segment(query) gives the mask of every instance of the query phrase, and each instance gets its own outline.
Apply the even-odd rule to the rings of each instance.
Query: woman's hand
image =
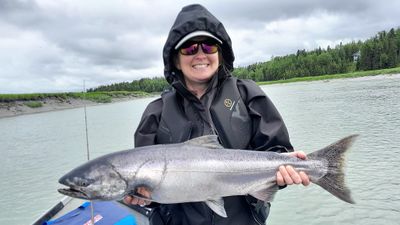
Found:
[[[143,199],[128,195],[124,197],[123,202],[128,205],[130,204],[134,205],[138,205],[143,206],[148,205],[152,202]],[[138,187],[136,192],[146,198],[150,199],[151,197],[151,193],[147,188],[143,187]]]
[[[279,170],[276,175],[277,183],[280,186],[296,184],[302,184],[305,186],[309,185],[310,181],[308,175],[302,171],[298,172],[291,166],[290,165],[284,166],[283,165],[279,167]],[[286,153],[281,153],[288,155],[292,157],[297,157],[297,158],[305,160],[307,158],[305,153],[301,151],[294,151],[296,152]]]

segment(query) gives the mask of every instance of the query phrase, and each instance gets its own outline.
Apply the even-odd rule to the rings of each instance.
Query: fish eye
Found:
[[[83,180],[84,179],[80,180],[79,185],[79,186],[86,187],[90,185],[90,181],[86,180],[87,179]]]

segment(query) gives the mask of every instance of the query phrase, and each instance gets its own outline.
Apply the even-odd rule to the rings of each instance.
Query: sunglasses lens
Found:
[[[193,55],[197,53],[198,52],[199,44],[194,44],[187,46],[185,48],[185,46],[180,49],[180,53],[183,55]]]
[[[218,50],[218,46],[215,44],[209,44],[203,43],[201,44],[202,50],[205,54],[213,54],[217,52]]]

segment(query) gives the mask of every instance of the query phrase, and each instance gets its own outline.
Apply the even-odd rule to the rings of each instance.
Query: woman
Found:
[[[190,5],[183,8],[171,29],[163,50],[164,68],[164,75],[173,88],[164,92],[160,98],[150,103],[143,114],[141,121],[135,134],[135,147],[158,144],[179,143],[200,136],[211,134],[217,134],[224,148],[247,149],[262,151],[288,152],[295,157],[305,159],[306,155],[302,152],[294,152],[289,140],[288,132],[280,115],[272,103],[261,89],[253,81],[237,79],[231,76],[234,58],[230,38],[221,22],[201,5]],[[202,202],[164,205],[150,204],[154,209],[151,218],[151,224],[183,224],[187,225],[214,224],[264,224],[269,212],[269,203],[260,202],[250,196],[232,196],[224,198],[225,206],[228,217],[224,218],[217,215]],[[302,172],[298,173],[290,166],[286,167],[282,166],[277,173],[277,185],[282,186],[289,185],[294,183],[308,185],[310,181],[307,175]],[[144,205],[150,203],[142,200],[129,196],[123,200],[127,203]],[[151,194],[145,187],[141,187],[137,189],[137,193],[150,198]]]

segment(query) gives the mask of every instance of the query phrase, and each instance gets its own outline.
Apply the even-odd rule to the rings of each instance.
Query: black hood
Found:
[[[223,42],[221,48],[222,49],[223,63],[221,67],[228,71],[232,71],[233,69],[234,56],[231,43],[231,40],[222,23],[205,8],[198,4],[194,4],[183,7],[176,19],[170,31],[166,42],[163,49],[164,71],[164,75],[167,81],[171,84],[179,78],[174,75],[179,73],[177,69],[174,67],[173,56],[175,52],[175,45],[185,36],[194,31],[201,30],[209,32],[218,38]]]

